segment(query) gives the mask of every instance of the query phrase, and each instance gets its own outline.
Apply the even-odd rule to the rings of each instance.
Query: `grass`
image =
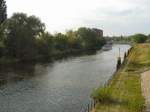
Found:
[[[107,88],[111,89],[111,92],[107,93],[106,91],[104,94],[100,94],[100,90],[102,89],[98,89],[92,93],[97,95],[97,98],[105,96],[109,96],[109,99],[113,99],[113,102],[111,101],[106,102],[105,99],[106,101],[108,97],[107,97],[101,101],[96,105],[95,112],[142,112],[144,107],[144,99],[142,95],[141,88],[141,78],[140,74],[149,68],[150,68],[150,44],[139,44],[134,46],[131,52],[127,58],[125,62],[125,63],[115,75],[111,81],[108,87],[104,88],[106,89]]]
[[[102,102],[105,103],[103,102],[107,103],[112,101],[114,100],[110,98],[113,98],[111,97],[112,91],[112,89],[107,87],[99,87],[99,88],[94,90],[91,96],[92,98],[99,101],[100,102]]]

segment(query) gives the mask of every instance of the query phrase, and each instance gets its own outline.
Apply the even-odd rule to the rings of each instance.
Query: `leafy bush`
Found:
[[[136,34],[132,36],[131,37],[135,43],[142,43],[146,42],[147,38],[147,36],[143,34]]]

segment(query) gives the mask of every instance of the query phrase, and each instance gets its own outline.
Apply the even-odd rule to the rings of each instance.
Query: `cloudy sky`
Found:
[[[30,15],[35,15],[41,18],[42,22],[46,23],[47,30],[53,33],[55,32],[59,32],[59,31],[63,32],[69,29],[75,29],[81,26],[92,27],[103,29],[105,35],[129,35],[135,33],[144,33],[149,34],[150,32],[150,0],[6,0],[8,8],[8,14],[9,18],[14,12],[22,12],[26,13]]]

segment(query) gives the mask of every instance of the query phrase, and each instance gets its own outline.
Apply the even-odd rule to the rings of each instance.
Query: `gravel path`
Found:
[[[141,78],[142,81],[141,82],[142,92],[145,99],[145,111],[143,112],[150,112],[150,69],[149,71],[142,73]]]

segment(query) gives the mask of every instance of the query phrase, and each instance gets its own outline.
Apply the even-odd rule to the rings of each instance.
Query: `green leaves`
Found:
[[[29,16],[29,18],[26,14],[22,13],[16,13],[8,20],[7,25],[7,37],[5,43],[7,47],[8,51],[8,55],[14,58],[16,58],[20,60],[30,60],[35,59],[36,56],[38,51],[37,52],[36,42],[36,38],[41,35],[40,34],[44,32],[45,27],[43,23],[40,20],[40,19],[34,16]]]
[[[0,0],[0,26],[7,18],[7,9],[6,2],[4,0]]]
[[[105,42],[104,38],[99,35],[103,33],[96,32],[98,31],[102,32],[102,30],[88,28],[82,27],[75,31],[69,30],[71,31],[66,32],[66,34],[58,33],[54,35],[52,35],[47,32],[45,32],[45,24],[41,22],[41,20],[35,16],[28,16],[27,14],[23,13],[14,13],[13,16],[6,21],[1,24],[0,31],[1,46],[5,52],[4,56],[11,58],[17,59],[21,61],[28,61],[35,60],[47,57],[51,58],[51,56],[54,56],[62,54],[68,55],[67,54],[80,51],[95,50],[98,48],[102,48],[101,47]]]
[[[98,37],[97,35],[97,31],[96,33],[94,29],[93,29],[82,27],[78,29],[77,32],[77,37],[81,39],[82,43],[81,44],[84,50],[85,49],[94,49],[99,46],[97,45],[99,44],[103,44],[99,42],[103,41],[105,41],[101,39],[104,37]]]
[[[143,34],[136,34],[132,36],[131,37],[135,43],[142,43],[146,42],[147,38],[147,36]]]
[[[109,87],[99,87],[98,89],[94,90],[91,96],[92,98],[99,101],[100,102],[108,102],[112,101],[112,96],[111,98],[112,93],[112,89]]]

